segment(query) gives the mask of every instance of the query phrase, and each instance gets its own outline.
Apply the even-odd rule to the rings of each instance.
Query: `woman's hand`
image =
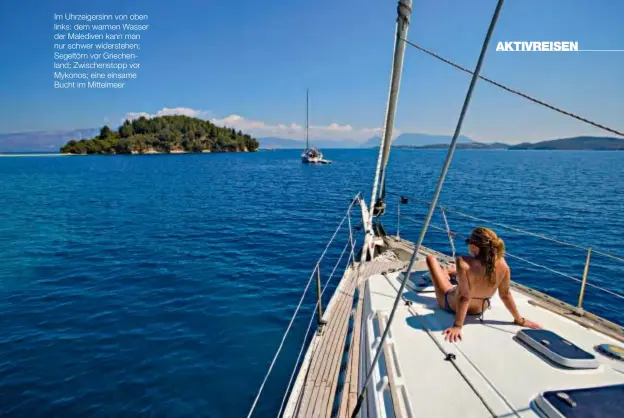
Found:
[[[533,329],[541,329],[542,327],[538,324],[530,320],[523,318],[520,319],[522,320],[514,320],[514,324],[525,327]]]
[[[445,340],[451,342],[457,342],[462,340],[461,331],[461,327],[456,326],[452,326],[454,327],[447,328],[443,333],[445,337]]]
[[[542,327],[538,324],[534,322],[527,319],[525,319],[523,326],[528,328],[535,329],[541,329]]]

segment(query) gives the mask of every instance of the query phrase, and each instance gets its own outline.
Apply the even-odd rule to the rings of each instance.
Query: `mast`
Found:
[[[396,36],[393,61],[386,113],[384,121],[383,135],[380,146],[380,150],[371,201],[370,215],[372,220],[374,206],[377,200],[377,187],[381,181],[379,192],[382,197],[384,192],[385,169],[387,165],[391,143],[401,78],[405,51],[405,42],[408,32],[412,7],[412,0],[399,0],[398,9],[398,15],[396,29]]]
[[[398,8],[397,29],[397,37],[395,47],[395,51],[389,96],[386,117],[384,124],[384,136],[382,144],[383,150],[380,176],[379,195],[379,199],[383,201],[385,197],[385,177],[391,144],[399,92],[406,42],[403,40],[407,38],[412,8],[412,0],[400,0]],[[371,209],[375,203],[371,201]],[[373,196],[374,200],[378,196]]]
[[[419,253],[438,201],[453,155],[462,126],[476,83],[479,77],[482,66],[489,44],[492,35],[498,19],[504,0],[498,0],[496,8],[493,15],[484,41],[481,50],[460,114],[438,182],[426,216],[417,241],[414,246],[413,252],[400,285],[387,321],[385,329],[381,336],[374,356],[372,360],[370,368],[363,381],[362,389],[358,397],[356,405],[350,418],[356,418],[362,405],[365,395],[373,370],[375,370],[381,352],[383,348],[394,318],[398,304],[402,297],[406,284],[410,279],[411,272]]]
[[[306,132],[305,131],[306,143],[306,150],[310,149],[309,148],[309,132],[308,134],[309,128],[309,89],[306,89],[306,124],[305,128]]]
[[[398,14],[395,35],[395,41],[393,61],[386,111],[382,136],[370,204],[369,218],[365,224],[366,232],[365,249],[370,248],[374,235],[372,228],[372,221],[375,211],[375,207],[377,203],[377,195],[379,183],[381,182],[380,194],[385,192],[383,185],[385,169],[388,160],[391,143],[403,65],[405,50],[405,40],[407,37],[412,7],[412,0],[399,0],[398,5]],[[367,251],[362,251],[362,259],[365,260]]]

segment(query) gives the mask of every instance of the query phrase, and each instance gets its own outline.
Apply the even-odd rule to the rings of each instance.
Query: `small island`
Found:
[[[141,117],[131,121],[126,119],[116,132],[106,126],[102,127],[99,135],[91,139],[71,140],[65,145],[60,148],[60,152],[66,154],[140,154],[230,152],[249,152],[258,150],[259,144],[256,139],[232,128],[219,127],[208,121],[186,116],[174,115],[176,116],[162,116],[151,118]]]
[[[502,143],[493,143],[489,144],[476,142],[469,143],[456,143],[456,149],[473,150],[501,150],[508,149],[509,145]],[[412,145],[398,145],[392,147],[399,149],[412,149],[425,150],[429,149],[431,150],[448,149],[450,144],[429,144],[420,146]]]
[[[523,143],[516,145],[512,145],[499,142],[492,143],[466,142],[457,142],[456,149],[473,150],[551,150],[574,151],[624,151],[624,139],[612,137],[598,137],[578,136],[580,137],[563,138],[532,143]],[[393,145],[394,148],[403,149],[416,149],[420,150],[433,149],[449,149],[449,143],[436,143],[438,144],[415,145]]]
[[[598,137],[578,136],[580,137],[565,138],[538,142],[536,143],[524,143],[510,147],[509,150],[580,150],[584,151],[588,150],[595,151],[624,151],[624,140],[612,137]]]

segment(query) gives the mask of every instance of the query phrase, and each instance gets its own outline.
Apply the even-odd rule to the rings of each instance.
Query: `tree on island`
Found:
[[[125,120],[121,126],[115,132],[105,125],[101,129],[99,135],[91,139],[71,140],[60,149],[61,153],[80,154],[120,154],[143,153],[168,153],[174,151],[197,152],[235,152],[256,151],[260,145],[256,139],[233,128],[219,127],[208,121],[192,117],[176,115],[177,116],[163,116],[152,118],[141,117],[133,120]]]
[[[111,130],[107,125],[104,125],[101,130],[100,133],[99,138],[102,139],[107,139],[112,137],[113,136],[113,132]]]

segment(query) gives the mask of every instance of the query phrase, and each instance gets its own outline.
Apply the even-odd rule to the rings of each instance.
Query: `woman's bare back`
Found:
[[[457,259],[458,266],[462,264],[470,291],[470,302],[468,310],[469,313],[478,313],[483,311],[484,307],[488,307],[486,300],[492,297],[503,282],[509,278],[510,270],[503,257],[496,261],[492,279],[490,280],[486,278],[486,271],[485,267],[480,261],[473,257],[469,256],[462,256]],[[459,295],[459,286],[452,291],[449,298],[452,305],[457,306]],[[458,275],[458,280],[463,280]]]

